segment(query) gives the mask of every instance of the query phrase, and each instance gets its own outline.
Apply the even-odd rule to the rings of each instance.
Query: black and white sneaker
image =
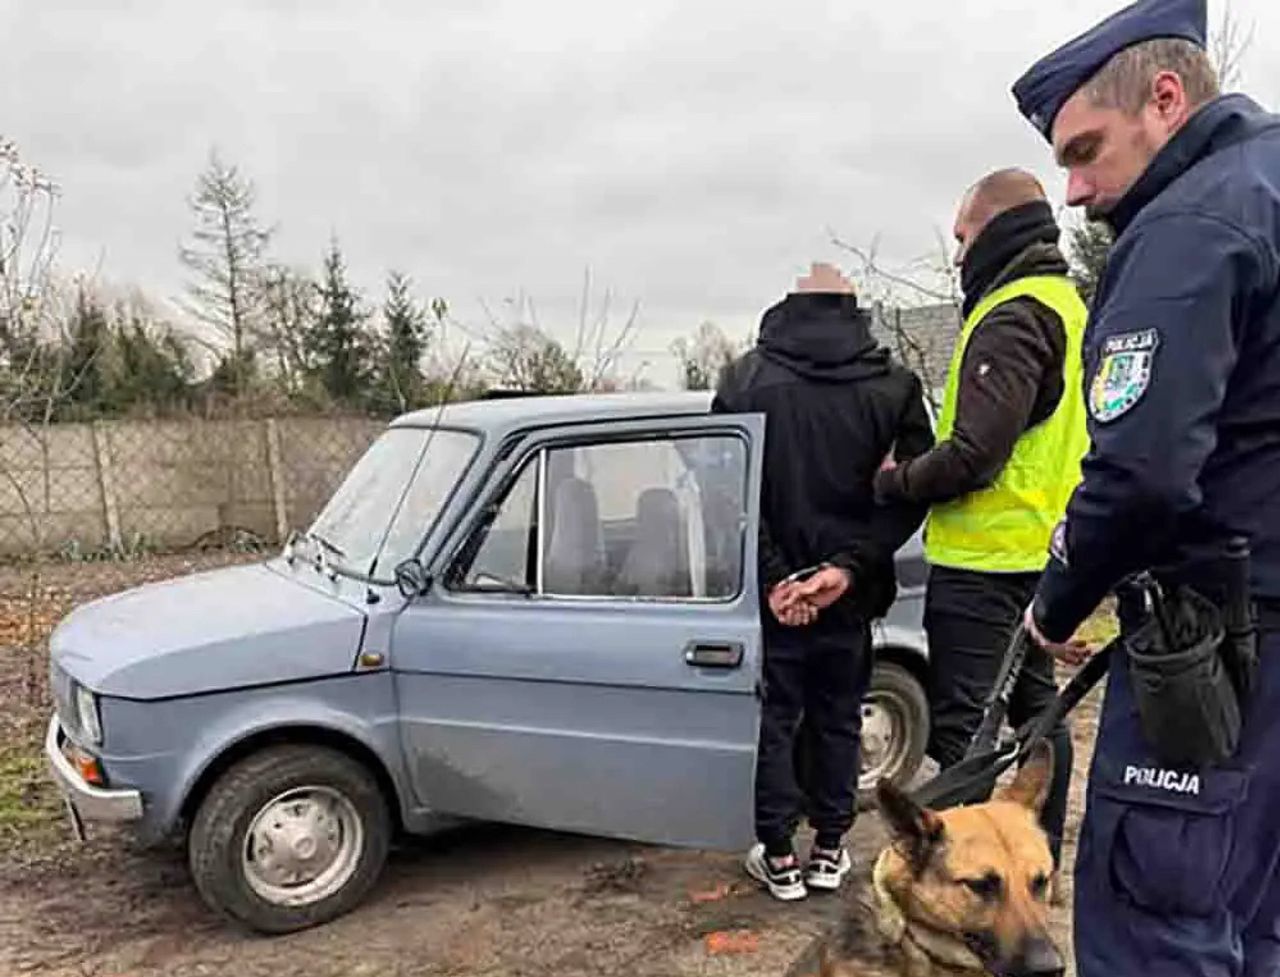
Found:
[[[839,889],[852,867],[851,859],[846,849],[842,847],[832,850],[815,848],[811,850],[808,862],[804,871],[804,883],[810,888],[826,891],[834,891]]]
[[[807,893],[801,874],[799,863],[795,855],[790,855],[783,859],[772,859],[766,856],[764,845],[758,843],[749,851],[745,860],[745,870],[751,877],[764,886],[774,898],[783,901],[795,901],[804,899]]]

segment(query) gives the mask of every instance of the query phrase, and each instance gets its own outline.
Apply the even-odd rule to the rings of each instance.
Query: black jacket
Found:
[[[881,497],[933,504],[943,503],[989,486],[1008,462],[1018,437],[1053,414],[1062,396],[1066,333],[1058,314],[1035,299],[1026,297],[1003,302],[986,315],[970,337],[961,365],[954,425],[950,436],[925,455],[878,477],[876,488]],[[1018,207],[993,220],[980,234],[964,263],[965,312],[966,316],[991,292],[1020,278],[1043,275],[1066,275],[1069,268],[1057,245],[1059,230],[1046,203]]]
[[[724,371],[712,409],[727,412],[764,412],[767,421],[761,521],[761,564],[763,583],[768,587],[793,571],[824,561],[849,569],[853,577],[850,604],[864,618],[883,615],[895,594],[893,554],[922,523],[925,508],[909,504],[878,505],[871,484],[880,465],[891,452],[899,462],[918,456],[932,446],[933,438],[918,377],[891,360],[870,334],[869,317],[852,296],[794,293],[765,313],[757,346]]]

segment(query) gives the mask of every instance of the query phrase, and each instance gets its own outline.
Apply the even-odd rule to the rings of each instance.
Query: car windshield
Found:
[[[320,513],[306,536],[313,544],[324,549],[327,563],[352,575],[387,578],[398,563],[413,556],[475,452],[479,440],[474,434],[444,429],[400,428],[387,430],[367,450]]]

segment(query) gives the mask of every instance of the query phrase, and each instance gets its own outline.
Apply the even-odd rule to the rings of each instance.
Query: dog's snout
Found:
[[[1056,947],[1047,937],[1037,936],[1024,940],[1015,959],[1007,970],[1008,977],[1064,977],[1065,965]]]

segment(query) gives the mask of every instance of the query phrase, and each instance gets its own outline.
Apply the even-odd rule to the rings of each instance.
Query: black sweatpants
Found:
[[[838,605],[809,627],[792,629],[781,626],[764,612],[764,694],[758,744],[755,789],[756,835],[773,857],[791,852],[791,840],[802,813],[802,795],[794,762],[797,737],[803,734],[809,755],[806,774],[807,813],[820,847],[836,848],[854,821],[860,751],[861,705],[871,674],[871,644],[868,624]]]
[[[929,693],[932,723],[929,753],[944,769],[961,760],[981,720],[984,704],[993,687],[1013,632],[1033,597],[1040,574],[985,573],[941,567],[931,567],[926,596],[925,621],[929,644]],[[1008,708],[1008,722],[1017,727],[1041,713],[1057,695],[1053,658],[1037,645],[1029,650]],[[1071,738],[1064,724],[1057,725],[1049,737],[1054,753],[1054,775],[1041,818],[1056,864],[1060,854],[1073,758]]]

